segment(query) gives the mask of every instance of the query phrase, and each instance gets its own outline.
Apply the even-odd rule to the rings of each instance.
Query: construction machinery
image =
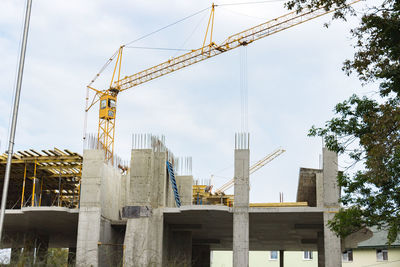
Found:
[[[249,168],[249,174],[251,174],[255,172],[280,155],[285,152],[285,150],[281,148],[279,148],[274,151],[266,156],[262,159],[257,162]],[[220,194],[232,187],[234,184],[234,179],[232,179],[226,183],[219,188],[215,191],[216,194]]]
[[[241,46],[246,46],[255,41],[324,15],[334,11],[326,11],[322,5],[320,9],[304,9],[299,12],[294,11],[232,35],[227,38],[220,44],[216,44],[212,39],[214,22],[215,5],[213,3],[209,18],[206,32],[202,46],[196,49],[129,76],[121,77],[121,65],[124,46],[123,44],[108,61],[105,66],[116,58],[115,64],[109,87],[109,88],[101,90],[94,88],[92,85],[101,72],[97,74],[87,87],[86,102],[86,113],[97,103],[99,104],[98,139],[101,147],[105,152],[105,160],[112,160],[114,155],[115,128],[117,97],[119,93],[139,85],[199,62],[231,50]],[[91,102],[89,101],[89,90],[94,92]],[[360,1],[359,0],[354,1],[350,5]],[[209,37],[209,41],[206,45],[207,37]]]
[[[201,205],[205,204],[214,205],[221,205],[232,206],[234,201],[234,196],[223,193],[234,185],[234,179],[232,179],[226,183],[219,188],[213,193],[212,190],[213,185],[201,185],[197,184],[193,185],[193,198],[192,203],[196,205]],[[280,155],[286,151],[280,147],[274,151],[252,165],[249,169],[249,175],[255,172]]]

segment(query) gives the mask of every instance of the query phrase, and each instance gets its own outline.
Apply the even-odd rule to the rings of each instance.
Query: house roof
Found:
[[[370,229],[373,233],[373,235],[370,239],[363,241],[358,244],[358,248],[372,248],[387,247],[387,231],[383,230],[379,230],[375,227],[371,227]],[[400,247],[400,235],[392,245],[391,243],[391,247]]]

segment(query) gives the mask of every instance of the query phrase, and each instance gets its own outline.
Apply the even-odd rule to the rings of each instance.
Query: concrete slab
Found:
[[[7,242],[5,246],[11,246],[11,241],[13,246],[23,246],[23,237],[24,233],[33,233],[50,236],[49,247],[59,247],[66,248],[76,246],[79,209],[70,209],[62,207],[27,207],[16,210],[6,210],[4,226],[4,231]]]
[[[287,250],[291,251],[312,250],[317,250],[317,233],[323,229],[323,209],[311,207],[291,207],[285,208],[282,207],[278,208],[249,208],[249,214],[250,250]],[[231,208],[224,206],[198,205],[200,206],[184,206],[180,208],[168,208],[164,209],[164,220],[166,224],[175,226],[184,224],[187,230],[192,224],[192,237],[194,243],[199,244],[210,245],[211,250],[232,250],[233,234],[233,213]]]

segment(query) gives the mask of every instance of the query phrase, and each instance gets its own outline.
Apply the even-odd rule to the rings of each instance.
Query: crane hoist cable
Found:
[[[117,53],[113,55],[116,60],[109,88],[101,90],[94,88],[91,83],[86,87],[95,93],[90,104],[88,95],[87,93],[86,104],[86,112],[98,102],[100,106],[99,112],[98,135],[98,141],[105,152],[105,157],[106,161],[113,159],[117,97],[119,93],[126,90],[139,85],[202,61],[231,50],[241,46],[245,46],[253,42],[284,30],[288,29],[337,10],[337,9],[326,11],[324,7],[316,9],[309,9],[305,8],[300,11],[294,11],[260,24],[227,37],[222,43],[217,44],[212,40],[212,35],[214,20],[214,14],[216,5],[212,4],[206,32],[203,43],[201,47],[134,74],[121,78],[121,71],[122,53],[125,45],[120,46]],[[159,31],[158,30],[151,33],[129,43],[135,42]],[[209,44],[205,43],[209,35]],[[356,0],[350,4],[351,5],[361,0]],[[208,9],[208,8],[195,13],[197,14]],[[177,24],[173,22],[171,25]],[[191,16],[183,18],[186,19]],[[167,26],[162,28],[164,30]]]

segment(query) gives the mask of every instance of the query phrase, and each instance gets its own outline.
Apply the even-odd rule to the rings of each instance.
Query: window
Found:
[[[386,249],[377,249],[376,252],[377,261],[387,261],[388,259],[388,250]]]
[[[107,104],[107,100],[106,99],[102,99],[104,100],[101,100],[100,104],[100,108],[102,109],[106,108]]]
[[[278,251],[270,251],[270,260],[277,260],[278,258]]]
[[[107,105],[111,108],[115,108],[116,107],[116,103],[115,100],[111,99],[109,99],[109,105]]]
[[[312,251],[304,251],[303,258],[303,260],[311,260],[313,259],[312,255]]]
[[[353,252],[350,248],[350,250],[347,250],[342,253],[342,261],[345,262],[352,262],[353,260]]]

